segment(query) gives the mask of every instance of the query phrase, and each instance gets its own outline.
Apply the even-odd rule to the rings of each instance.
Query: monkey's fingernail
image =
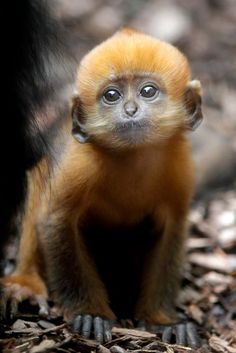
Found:
[[[41,307],[39,311],[39,316],[45,318],[49,316],[49,312],[47,307]]]

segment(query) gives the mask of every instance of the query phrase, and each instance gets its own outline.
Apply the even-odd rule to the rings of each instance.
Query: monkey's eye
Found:
[[[145,98],[153,98],[158,95],[159,91],[155,86],[151,85],[147,85],[143,87],[140,92],[140,95]]]
[[[110,104],[108,103],[114,103],[118,101],[121,97],[121,93],[116,89],[110,89],[106,91],[105,91],[103,95],[103,99],[106,103]]]

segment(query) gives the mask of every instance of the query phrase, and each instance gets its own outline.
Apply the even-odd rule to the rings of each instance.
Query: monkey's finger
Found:
[[[164,327],[162,335],[162,340],[163,342],[170,343],[172,335],[172,327],[168,326],[166,327]]]
[[[17,299],[13,297],[13,299],[12,297],[9,303],[9,317],[11,321],[16,315],[18,311],[18,305],[19,303]]]
[[[156,325],[150,324],[152,325],[148,325],[147,329],[149,332],[156,333],[156,334],[161,333],[162,335],[163,331],[163,325]]]
[[[187,339],[189,346],[194,347],[192,348],[197,348],[201,347],[201,341],[200,337],[197,332],[196,327],[193,322],[188,322],[186,326],[187,335]]]
[[[73,330],[79,332],[81,331],[82,323],[83,320],[82,315],[78,315],[78,317],[77,315],[73,322]]]
[[[3,289],[2,291],[1,289],[0,296],[0,319],[1,321],[5,321],[6,320],[7,312],[7,303],[8,299],[6,294]]]
[[[47,301],[47,300],[44,296],[38,295],[36,297],[37,302],[39,306],[39,316],[45,318],[49,316],[49,307]]]
[[[93,321],[94,327],[94,336],[95,340],[101,343],[103,343],[104,337],[104,329],[103,322],[104,320],[100,317],[95,317]]]
[[[93,321],[93,319],[91,315],[84,315],[83,318],[82,328],[81,332],[82,334],[85,338],[89,338],[91,334],[91,330]]]
[[[113,324],[112,321],[108,320],[104,320],[103,322],[104,328],[104,341],[107,342],[111,341],[112,339],[112,332],[111,332]]]
[[[176,345],[177,344],[185,346],[187,344],[186,329],[186,325],[184,324],[179,324],[175,326],[176,341]]]
[[[137,326],[138,329],[142,331],[146,331],[147,330],[147,326],[145,321],[143,320],[139,320]]]

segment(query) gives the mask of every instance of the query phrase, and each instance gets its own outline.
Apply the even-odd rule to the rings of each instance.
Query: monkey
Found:
[[[66,120],[63,150],[44,187],[40,186],[36,171],[30,174],[31,183],[24,221],[18,266],[14,274],[2,279],[8,301],[10,297],[10,313],[14,316],[18,302],[28,297],[37,301],[42,315],[48,314],[47,297],[51,298],[59,308],[65,319],[74,329],[86,337],[94,337],[98,342],[111,341],[111,328],[117,318],[131,318],[137,323],[137,327],[147,329],[164,325],[162,339],[169,340],[176,329],[176,343],[199,345],[197,334],[189,331],[189,323],[179,321],[175,306],[180,284],[182,262],[184,255],[187,230],[187,215],[193,191],[194,181],[192,161],[186,134],[188,130],[195,130],[202,120],[201,103],[201,86],[199,80],[191,80],[191,74],[187,58],[174,46],[129,28],[124,28],[96,47],[83,58],[78,69],[76,79],[77,92],[72,99],[71,110],[72,121]],[[40,166],[42,173],[47,173],[47,162],[43,161]],[[1,309],[3,317],[7,313],[3,304]]]
[[[63,26],[53,16],[50,10],[49,3],[45,0],[22,0],[20,3],[9,1],[3,3],[2,11],[8,20],[2,24],[2,45],[4,49],[2,54],[3,64],[3,77],[2,81],[4,89],[1,95],[2,103],[5,112],[1,125],[2,132],[8,132],[8,138],[1,137],[1,179],[0,186],[1,190],[0,245],[0,263],[3,259],[4,245],[9,237],[12,221],[24,202],[27,186],[26,171],[35,166],[44,155],[53,154],[48,137],[48,123],[49,117],[44,108],[47,103],[64,84],[71,81],[73,76],[73,65],[69,48],[67,44],[67,34]],[[36,113],[39,109],[42,113],[37,122]],[[70,63],[65,66],[65,62]]]

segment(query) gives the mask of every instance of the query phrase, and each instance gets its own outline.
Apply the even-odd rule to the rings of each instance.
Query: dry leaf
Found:
[[[155,334],[144,331],[132,329],[121,328],[115,327],[112,330],[113,333],[119,334],[132,336],[140,338],[156,338],[156,336]]]
[[[30,353],[39,353],[43,352],[42,353],[49,349],[52,349],[56,347],[57,345],[57,343],[53,340],[46,339],[44,340],[40,343],[41,344],[35,346],[30,349]]]
[[[203,323],[204,317],[205,316],[201,309],[199,308],[200,307],[194,304],[192,304],[188,306],[187,310],[187,314],[194,319],[197,323],[201,325]]]
[[[221,271],[221,272],[230,273],[234,271],[236,271],[236,255],[228,255],[214,254],[210,254],[194,253],[189,256],[189,260],[193,263],[203,267]]]

